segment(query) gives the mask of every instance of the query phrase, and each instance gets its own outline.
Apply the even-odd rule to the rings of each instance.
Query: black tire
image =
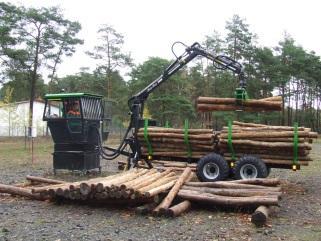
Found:
[[[266,165],[260,158],[253,156],[243,156],[241,159],[236,162],[234,171],[235,179],[243,179],[262,178],[266,178],[268,175],[268,170]]]
[[[214,153],[212,153],[203,157],[198,161],[197,166],[197,171],[196,173],[199,180],[205,182],[212,182],[217,181],[224,180],[228,177],[229,173],[229,166],[222,156]]]
[[[267,167],[267,178],[269,176],[271,172],[271,168],[269,167]]]

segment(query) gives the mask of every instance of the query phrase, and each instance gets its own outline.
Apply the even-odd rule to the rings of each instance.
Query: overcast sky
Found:
[[[150,56],[158,56],[172,59],[171,46],[174,41],[181,41],[191,45],[195,41],[200,42],[204,41],[204,36],[212,33],[214,29],[224,34],[225,22],[235,14],[237,14],[246,19],[251,31],[257,34],[259,44],[270,47],[276,46],[283,37],[285,31],[291,35],[298,43],[308,50],[313,50],[321,56],[321,36],[320,32],[321,10],[319,1],[309,0],[302,1],[288,0],[256,0],[230,0],[226,1],[218,0],[153,0],[43,0],[32,0],[22,1],[12,0],[8,2],[28,6],[39,7],[60,6],[64,11],[64,15],[67,19],[80,21],[82,29],[79,35],[86,43],[82,46],[77,48],[76,54],[72,57],[65,59],[58,69],[58,77],[79,72],[79,67],[94,67],[94,61],[83,53],[87,50],[91,50],[96,43],[98,27],[102,24],[109,24],[125,36],[125,49],[130,52],[136,63],[141,63]]]

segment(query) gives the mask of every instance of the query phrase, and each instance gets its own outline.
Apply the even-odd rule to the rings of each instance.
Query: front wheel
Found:
[[[268,175],[268,170],[265,163],[260,159],[258,157],[252,156],[244,156],[237,161],[235,165],[235,169],[234,171],[235,175],[235,179],[247,179],[262,178],[266,178]]]
[[[223,180],[227,178],[229,174],[229,166],[222,156],[214,153],[209,154],[203,157],[198,161],[196,174],[200,181],[207,182],[211,182]]]

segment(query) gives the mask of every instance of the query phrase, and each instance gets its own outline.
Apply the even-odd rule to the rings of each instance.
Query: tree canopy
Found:
[[[67,92],[88,92],[100,94],[113,101],[114,122],[125,124],[128,117],[127,100],[157,78],[173,60],[164,59],[156,56],[150,57],[141,64],[135,65],[129,53],[124,50],[125,36],[108,24],[101,25],[98,29],[97,37],[101,41],[87,53],[96,63],[96,68],[92,71],[83,67],[77,74],[59,77],[59,64],[62,64],[64,56],[71,56],[76,50],[76,46],[84,42],[76,36],[81,28],[79,23],[65,19],[60,9],[55,7],[38,9],[19,7],[5,3],[0,3],[0,69],[2,88],[0,92],[2,98],[11,90],[12,101],[24,100],[42,96],[47,92],[59,92],[63,89]],[[218,112],[210,113],[206,118],[211,120],[214,127],[225,125],[228,118],[282,125],[293,125],[294,121],[318,131],[321,129],[320,107],[321,103],[321,58],[314,52],[308,51],[298,44],[289,34],[285,34],[276,47],[259,46],[257,35],[251,31],[251,27],[246,20],[235,14],[226,22],[225,35],[214,30],[203,38],[202,45],[215,54],[224,54],[244,64],[247,83],[247,90],[250,98],[262,98],[280,94],[284,101],[284,107],[281,113],[264,114],[260,113],[224,113]],[[237,77],[233,73],[215,68],[210,60],[198,59],[178,72],[153,92],[146,101],[146,116],[158,120],[160,125],[182,126],[185,119],[189,119],[193,126],[203,126],[204,115],[195,111],[195,100],[199,96],[233,97],[235,89],[238,85]],[[45,84],[42,69],[50,70],[49,82]],[[129,77],[125,80],[124,72],[129,72]]]

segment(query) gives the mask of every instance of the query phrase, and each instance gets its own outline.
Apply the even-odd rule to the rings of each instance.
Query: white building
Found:
[[[27,135],[29,110],[29,101],[23,101],[0,106],[0,136],[23,136]],[[42,119],[45,105],[44,101],[39,100],[35,100],[33,108],[33,124],[34,130],[37,134],[37,136],[41,136],[45,135],[46,131],[46,123]],[[58,113],[59,111],[58,107],[54,106],[51,106],[52,113]]]

